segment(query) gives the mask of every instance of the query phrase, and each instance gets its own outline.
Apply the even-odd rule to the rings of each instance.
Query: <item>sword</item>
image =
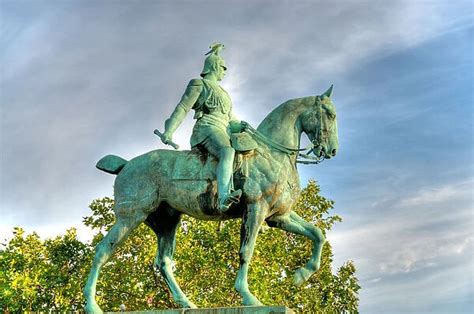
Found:
[[[157,129],[155,129],[154,132],[154,134],[158,136],[162,141],[164,143],[171,146],[175,149],[179,149],[179,145],[170,140],[169,140],[165,143],[164,137],[162,133]]]

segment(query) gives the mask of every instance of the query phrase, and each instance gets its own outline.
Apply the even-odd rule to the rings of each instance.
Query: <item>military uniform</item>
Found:
[[[222,147],[230,147],[229,126],[229,122],[233,120],[237,121],[232,112],[232,103],[229,95],[223,88],[216,83],[205,79],[194,79],[189,82],[188,87],[201,87],[202,90],[197,100],[194,104],[178,104],[186,113],[192,109],[195,110],[194,118],[196,121],[191,138],[191,148],[200,145],[204,146],[212,155],[218,156],[218,150]]]

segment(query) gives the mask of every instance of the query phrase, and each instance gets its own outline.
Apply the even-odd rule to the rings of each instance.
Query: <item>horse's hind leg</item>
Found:
[[[174,301],[183,308],[196,308],[196,306],[188,299],[179,286],[173,274],[173,255],[175,250],[176,234],[181,218],[181,213],[167,206],[161,206],[157,211],[153,213],[147,218],[146,223],[156,234],[158,239],[157,255],[155,260],[155,264],[159,270],[170,290]]]
[[[313,244],[312,255],[310,259],[304,267],[300,267],[295,273],[294,278],[295,285],[299,286],[307,280],[315,272],[319,269],[320,265],[322,247],[325,241],[325,237],[319,228],[306,221],[293,211],[288,215],[272,217],[266,222],[272,227],[276,227],[286,231],[304,236],[312,240]]]
[[[102,313],[102,311],[96,302],[95,298],[97,281],[101,267],[107,262],[117,248],[127,239],[131,231],[144,220],[137,220],[136,217],[130,217],[122,218],[118,216],[114,225],[107,234],[96,247],[94,260],[88,278],[84,291],[84,295],[86,299],[85,313]]]

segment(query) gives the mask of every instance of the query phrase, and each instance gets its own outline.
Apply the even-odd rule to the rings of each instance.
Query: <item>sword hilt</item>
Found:
[[[165,140],[164,137],[163,133],[162,133],[157,129],[155,129],[154,132],[154,134],[158,136],[162,141],[164,143],[171,146],[175,149],[177,150],[179,149],[179,145],[170,140]]]

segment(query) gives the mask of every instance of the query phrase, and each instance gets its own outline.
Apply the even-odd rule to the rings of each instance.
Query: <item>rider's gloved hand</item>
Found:
[[[161,138],[161,139],[164,144],[168,144],[172,142],[172,135],[168,134],[170,133],[165,132]]]
[[[241,122],[235,120],[231,120],[229,123],[230,132],[233,133],[240,133],[242,130]]]
[[[251,125],[245,121],[242,120],[240,123],[241,127],[241,131],[243,131],[249,127]]]

